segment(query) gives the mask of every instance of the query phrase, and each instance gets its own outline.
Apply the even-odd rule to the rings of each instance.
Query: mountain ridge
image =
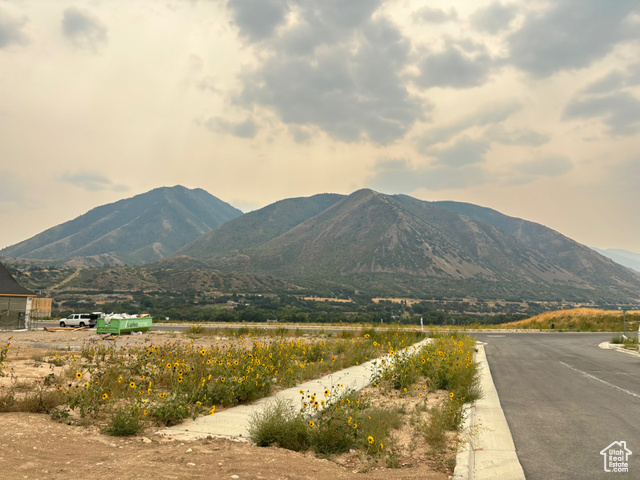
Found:
[[[640,296],[640,282],[626,270],[584,246],[542,225],[507,216],[491,209],[452,202],[427,202],[404,195],[385,195],[366,188],[341,198],[326,209],[278,235],[245,243],[249,248],[235,248],[231,245],[217,245],[215,251],[199,251],[195,258],[223,271],[270,274],[293,279],[325,278],[365,286],[381,276],[394,276],[416,280],[416,289],[428,288],[429,282],[483,282],[499,289],[525,292],[529,286],[552,295],[554,290],[563,288],[572,292],[582,291],[583,296],[611,290],[626,295]],[[222,227],[228,230],[242,225],[246,218],[240,217]],[[188,255],[193,252],[188,245],[179,252]],[[259,209],[253,216],[258,219],[262,215]],[[214,237],[218,234],[214,230],[207,235]]]
[[[230,219],[242,215],[241,211],[201,189],[189,189],[180,185],[172,187],[161,187],[142,194],[97,207],[74,219],[46,230],[31,238],[0,250],[0,255],[66,262],[76,258],[81,264],[84,258],[90,263],[99,264],[101,256],[105,256],[105,264],[120,264],[135,265],[159,260],[168,256],[181,247]]]
[[[388,195],[364,188],[347,195],[326,193],[282,200],[245,214],[202,190],[177,186],[162,188],[93,209],[83,215],[1,251],[0,255],[22,258],[29,264],[40,256],[44,261],[75,268],[104,266],[117,267],[145,264],[161,270],[210,271],[276,277],[303,288],[310,285],[351,289],[383,295],[439,296],[583,300],[597,298],[609,301],[640,299],[640,277],[593,250],[543,225],[503,214],[492,209],[462,202],[430,202],[403,195]],[[84,277],[100,284],[100,276]]]

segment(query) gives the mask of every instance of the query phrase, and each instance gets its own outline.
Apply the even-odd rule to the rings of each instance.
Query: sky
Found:
[[[425,200],[453,200],[491,207],[505,214],[541,223],[589,246],[640,251],[640,8],[638,0],[555,0],[551,1],[269,0],[0,0],[0,248],[9,246],[102,205],[164,186],[200,188],[246,212],[282,199],[326,192],[348,194],[363,187],[390,194],[403,193]]]

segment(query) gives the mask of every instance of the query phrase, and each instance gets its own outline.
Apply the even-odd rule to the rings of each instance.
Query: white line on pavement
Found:
[[[569,365],[561,361],[560,362],[561,364],[589,378],[593,379],[611,387],[620,391],[626,393],[635,397],[640,398],[640,395],[617,386],[603,380],[590,374]]]

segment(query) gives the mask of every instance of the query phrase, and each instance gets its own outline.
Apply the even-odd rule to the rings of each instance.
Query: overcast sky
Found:
[[[474,203],[544,224],[586,245],[640,251],[640,8],[638,0],[469,1],[348,0],[96,0],[88,1],[0,0],[0,249],[81,215],[94,207],[163,186],[199,187],[247,212],[284,198],[330,192],[347,194],[366,186],[384,193],[403,193],[427,200],[454,200]]]

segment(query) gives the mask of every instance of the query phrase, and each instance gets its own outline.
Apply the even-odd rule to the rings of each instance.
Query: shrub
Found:
[[[431,447],[435,450],[440,450],[444,448],[446,444],[446,431],[451,429],[453,422],[451,418],[451,412],[449,406],[444,401],[429,410],[429,416],[427,420],[418,424],[418,429],[422,434]]]
[[[261,413],[254,412],[251,417],[248,430],[251,441],[259,446],[268,446],[276,444],[283,448],[296,451],[303,451],[308,449],[310,445],[310,432],[306,421],[290,402],[278,399],[266,405]]]
[[[191,415],[191,410],[189,405],[175,396],[165,402],[160,403],[156,406],[150,409],[150,416],[156,420],[160,424],[166,426],[173,426],[181,423]]]
[[[141,415],[138,409],[130,406],[116,409],[112,414],[109,423],[102,431],[102,432],[112,436],[132,436],[137,434],[143,427],[143,423],[141,420]]]

